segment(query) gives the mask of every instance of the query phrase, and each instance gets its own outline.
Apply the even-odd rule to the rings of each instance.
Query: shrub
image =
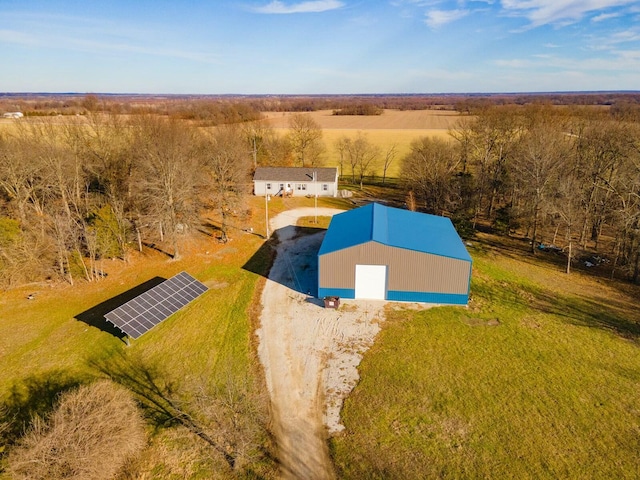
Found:
[[[62,395],[55,410],[48,419],[36,418],[19,445],[10,452],[8,458],[8,472],[17,480],[60,479],[97,480],[113,478],[128,459],[140,450],[145,444],[144,424],[134,401],[127,390],[108,381],[100,381],[88,386],[84,386]]]

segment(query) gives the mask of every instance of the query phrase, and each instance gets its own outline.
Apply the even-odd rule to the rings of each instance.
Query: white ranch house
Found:
[[[337,167],[325,168],[315,167],[257,167],[254,176],[254,195],[259,196],[271,195],[278,196],[319,196],[336,197],[338,193],[338,171]]]

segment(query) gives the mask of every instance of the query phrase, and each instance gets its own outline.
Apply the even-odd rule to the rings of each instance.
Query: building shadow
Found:
[[[317,297],[318,281],[318,253],[326,230],[320,228],[287,226],[275,231],[272,237],[260,247],[248,261],[243,265],[243,269],[269,279],[296,291],[313,297]]]
[[[76,319],[85,323],[90,326],[97,328],[118,338],[124,341],[126,334],[105,319],[106,314],[165,281],[166,279],[157,276],[101,303],[75,316]]]

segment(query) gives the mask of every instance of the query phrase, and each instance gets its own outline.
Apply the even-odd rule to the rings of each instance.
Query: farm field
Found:
[[[525,245],[481,235],[470,249],[474,260],[471,303],[468,309],[445,307],[419,311],[388,307],[386,323],[373,348],[366,353],[360,368],[361,380],[342,410],[346,433],[330,441],[339,478],[514,478],[525,479],[588,478],[638,478],[640,474],[640,390],[640,326],[639,287],[576,273],[566,276],[559,265],[548,263],[544,255],[533,257],[525,253]]]
[[[340,116],[332,115],[332,111],[325,110],[307,113],[323,128],[323,138],[326,148],[324,162],[326,166],[338,166],[338,154],[335,148],[336,141],[342,137],[354,138],[360,133],[364,134],[369,141],[380,148],[382,155],[396,144],[397,155],[388,172],[389,177],[397,176],[400,164],[400,159],[409,153],[412,141],[424,136],[432,136],[449,139],[448,130],[455,125],[460,118],[459,113],[451,111],[429,110],[406,111],[386,110],[379,116]],[[269,119],[269,124],[284,134],[288,129],[288,120],[292,113],[288,112],[269,112],[264,115]]]
[[[382,115],[359,116],[355,115],[332,115],[332,110],[320,110],[306,113],[324,129],[331,130],[373,130],[380,129],[385,130],[389,129],[404,130],[446,130],[454,125],[459,120],[460,116],[457,112],[448,110],[385,110]],[[291,112],[265,112],[264,115],[274,128],[288,128],[289,117],[296,114]]]

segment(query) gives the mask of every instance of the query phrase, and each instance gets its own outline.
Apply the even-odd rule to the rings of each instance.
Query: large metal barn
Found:
[[[339,214],[333,217],[318,254],[318,298],[333,296],[352,299],[369,299],[461,305],[468,304],[472,260],[449,218],[393,208],[373,203],[356,209]]]

